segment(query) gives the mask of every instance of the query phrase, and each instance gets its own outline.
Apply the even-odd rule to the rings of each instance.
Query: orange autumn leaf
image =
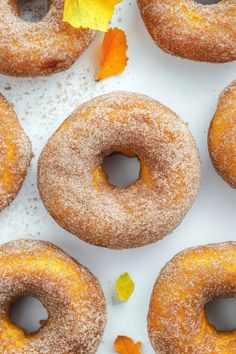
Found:
[[[114,344],[115,351],[120,354],[141,354],[141,351],[140,351],[142,344],[141,342],[134,343],[134,342],[131,338],[124,336],[118,336],[115,341]]]
[[[105,33],[102,46],[102,58],[99,71],[98,73],[97,80],[98,81],[110,76],[122,73],[127,65],[128,58],[126,52],[128,48],[126,39],[126,35],[124,31],[120,29],[116,28],[111,28]]]

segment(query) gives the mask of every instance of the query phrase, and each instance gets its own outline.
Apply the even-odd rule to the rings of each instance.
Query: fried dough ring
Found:
[[[64,0],[49,0],[49,11],[43,20],[38,23],[31,23],[23,21],[19,16],[19,12],[17,4],[17,0],[2,0],[0,10],[0,72],[6,74],[14,76],[31,76],[48,75],[69,68],[82,53],[87,48],[94,36],[95,32],[87,29],[78,28],[74,28],[70,25],[62,21],[63,14]]]
[[[193,0],[138,0],[138,3],[144,23],[153,39],[160,48],[171,55],[198,61],[221,63],[232,61],[236,59],[236,0],[223,0],[218,3],[210,5],[205,5],[197,3]]]
[[[26,176],[27,170],[31,160],[32,155],[31,144],[28,138],[25,134],[19,122],[15,113],[10,105],[2,95],[0,95],[0,149],[1,153],[0,160],[0,211],[4,209],[17,195]]]
[[[231,187],[236,188],[236,81],[233,81],[224,91],[220,96],[215,114],[211,122],[208,134],[208,146],[210,157],[215,168],[218,173]]]
[[[106,320],[104,295],[97,280],[90,272],[61,250],[48,242],[31,240],[20,240],[10,242],[0,246],[0,340],[1,354],[82,354],[95,354],[102,336]],[[38,298],[48,311],[48,320],[36,333],[25,334],[23,330],[11,322],[9,313],[11,306],[18,298],[25,296],[32,296]]]
[[[40,157],[38,168],[38,187],[45,206],[53,218],[64,228],[87,242],[104,247],[121,249],[141,246],[159,240],[174,230],[182,220],[194,201],[199,184],[200,164],[197,146],[188,128],[175,113],[165,106],[154,100],[144,95],[126,92],[114,92],[96,98],[82,105],[66,120],[49,140]],[[138,156],[141,166],[139,179],[125,189],[120,189],[110,184],[102,166],[104,158],[114,152],[119,152],[131,156]]]
[[[155,351],[159,354],[187,353],[198,354],[208,353],[221,354],[232,354],[236,353],[236,330],[223,332],[215,329],[208,321],[204,309],[206,303],[216,298],[227,298],[236,297],[236,242],[227,242],[227,243],[204,246],[188,249],[180,253],[171,260],[162,270],[155,284],[151,298],[148,316],[148,331],[151,342]]]

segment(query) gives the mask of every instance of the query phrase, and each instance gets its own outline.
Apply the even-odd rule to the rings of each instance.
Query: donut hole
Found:
[[[38,23],[39,22],[47,15],[49,8],[48,0],[17,0],[18,2],[19,13],[19,17],[26,22]]]
[[[110,184],[119,188],[126,188],[130,185],[134,183],[139,179],[140,169],[140,163],[137,157],[129,157],[123,154],[118,152],[114,152],[104,158],[103,162],[102,167],[108,178]]]
[[[203,5],[211,5],[219,3],[221,0],[194,0],[195,2]]]
[[[37,332],[40,328],[44,326],[48,318],[48,313],[46,309],[40,301],[36,298],[28,296],[18,298],[11,306],[10,309],[10,318],[12,322],[20,328],[27,334],[31,334]]]
[[[230,331],[236,329],[236,299],[232,298],[219,298],[221,299],[216,299],[207,303],[205,306],[205,311],[208,321],[216,330],[224,332],[226,331]]]

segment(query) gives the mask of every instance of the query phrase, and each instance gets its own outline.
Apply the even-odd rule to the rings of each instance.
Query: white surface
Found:
[[[207,146],[207,130],[216,106],[218,95],[235,77],[236,63],[218,65],[192,62],[169,56],[161,51],[153,42],[146,30],[142,21],[135,1],[126,1],[117,8],[112,25],[116,25],[126,30],[129,47],[129,64],[124,74],[96,83],[94,79],[94,74],[99,62],[99,47],[102,39],[100,35],[70,70],[45,78],[12,78],[0,75],[0,90],[13,104],[21,122],[32,142],[35,156],[33,160],[26,180],[16,200],[0,214],[0,229],[1,243],[18,238],[27,238],[49,240],[62,248],[90,269],[99,278],[107,300],[108,321],[102,343],[97,354],[113,354],[113,342],[118,334],[127,335],[143,342],[143,354],[153,353],[146,331],[146,317],[151,291],[155,280],[160,270],[171,257],[186,247],[236,239],[235,229],[236,221],[236,191],[232,189],[215,173],[208,155]],[[39,154],[49,137],[59,125],[80,103],[98,95],[113,90],[129,90],[147,94],[165,104],[177,112],[182,119],[187,122],[199,146],[202,162],[202,182],[196,202],[178,229],[158,243],[138,249],[119,251],[108,250],[89,245],[61,229],[47,213],[38,195],[36,184],[36,167]],[[127,304],[113,304],[114,282],[117,276],[124,271],[128,271],[136,284],[135,292]]]

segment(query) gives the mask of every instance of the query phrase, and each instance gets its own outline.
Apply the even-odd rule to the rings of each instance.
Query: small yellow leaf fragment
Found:
[[[105,33],[102,46],[102,58],[97,78],[97,81],[101,80],[107,77],[122,73],[127,65],[128,58],[126,54],[128,47],[127,42],[126,35],[124,31],[118,28],[111,28]]]
[[[120,301],[124,301],[124,302],[128,300],[133,292],[135,287],[135,285],[131,278],[130,277],[128,272],[124,272],[126,273],[121,274],[116,281],[116,293]]]
[[[118,336],[115,341],[114,344],[114,348],[117,353],[122,354],[141,354],[141,350],[142,344],[141,342],[134,343],[134,342],[131,338],[124,336]]]
[[[63,21],[70,23],[73,27],[77,28],[81,27],[83,28],[87,28],[104,32],[107,31],[109,23],[111,19],[114,12],[114,6],[119,3],[123,0],[65,0],[64,6]]]
[[[63,20],[64,22],[68,22],[72,26],[76,28],[80,27],[79,11],[79,7],[78,0],[65,0],[64,5]]]

